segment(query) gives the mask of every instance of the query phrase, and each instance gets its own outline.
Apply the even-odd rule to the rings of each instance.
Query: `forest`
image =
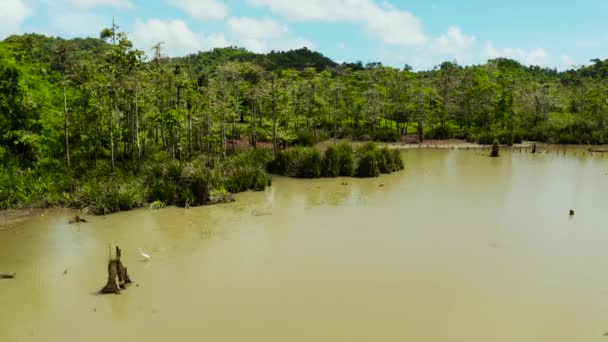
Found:
[[[101,214],[130,209],[150,203],[154,207],[175,204],[186,206],[230,201],[230,193],[263,189],[271,182],[267,172],[304,177],[337,176],[375,176],[404,168],[399,156],[371,142],[422,142],[426,139],[459,139],[490,145],[495,139],[507,146],[526,140],[560,144],[603,144],[608,142],[608,60],[591,59],[591,65],[565,71],[525,65],[500,57],[481,65],[463,66],[447,61],[430,70],[415,72],[407,65],[400,69],[373,62],[337,63],[319,53],[305,49],[257,54],[238,47],[219,48],[182,57],[167,58],[161,42],[144,52],[136,49],[125,33],[115,26],[103,30],[98,38],[63,39],[35,34],[13,35],[0,42],[0,194],[0,208],[64,206],[82,208]],[[343,143],[321,152],[314,147],[319,142],[369,141],[359,149]]]

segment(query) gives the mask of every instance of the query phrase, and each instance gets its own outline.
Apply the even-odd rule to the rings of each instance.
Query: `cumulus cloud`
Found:
[[[20,33],[20,28],[21,24],[27,17],[31,15],[31,10],[23,0],[0,0],[0,39],[1,39],[12,34]]]
[[[472,36],[465,35],[459,27],[453,26],[446,30],[448,31],[432,41],[431,46],[433,49],[441,53],[459,54],[466,50],[470,48],[475,44],[476,38]]]
[[[427,40],[422,28],[422,24],[418,18],[409,12],[401,10],[387,4],[380,6],[372,0],[312,0],[295,2],[280,0],[248,0],[252,5],[269,7],[272,12],[296,21],[351,22],[361,24],[367,32],[380,38],[385,44],[402,46],[419,45],[424,44]]]
[[[498,49],[494,47],[491,43],[486,43],[482,51],[482,56],[489,59],[501,57],[513,59],[518,61],[523,64],[528,65],[544,65],[547,56],[545,51],[541,48],[531,49],[533,50],[528,50],[520,48],[506,48]]]
[[[178,56],[218,47],[230,46],[223,33],[213,33],[208,35],[204,35],[193,32],[183,20],[169,20],[151,19],[144,21],[137,19],[134,26],[133,41],[135,46],[143,51],[148,52],[157,43],[162,42],[166,53],[170,56]]]
[[[170,0],[169,3],[179,8],[185,12],[190,16],[197,19],[222,19],[226,17],[228,11],[225,5],[221,1],[215,0]]]
[[[70,0],[70,3],[75,6],[82,8],[106,7],[109,7],[125,9],[133,7],[132,3],[128,0]]]
[[[246,17],[234,17],[227,20],[227,28],[231,38],[237,45],[244,47],[254,52],[267,52],[271,50],[286,50],[304,47],[312,48],[312,43],[305,39],[298,37],[292,35],[287,26],[278,23],[271,19],[257,19]]]

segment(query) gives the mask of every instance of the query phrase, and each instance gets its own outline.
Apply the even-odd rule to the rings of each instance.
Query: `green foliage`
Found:
[[[340,176],[352,176],[354,173],[355,162],[354,151],[351,145],[346,143],[342,143],[337,145],[338,152],[340,165]]]
[[[292,143],[296,146],[302,146],[307,147],[314,146],[315,144],[314,134],[312,132],[305,130],[301,130],[297,132],[296,133],[296,139]]]
[[[143,206],[144,200],[144,196],[141,190],[142,186],[141,181],[134,179],[128,179],[114,176],[103,179],[92,180],[85,183],[77,193],[77,206],[98,215],[103,215],[122,211],[129,210]]]
[[[404,169],[403,161],[398,150],[392,150],[386,147],[378,148],[376,144],[372,143],[367,143],[359,148],[357,152],[358,156],[357,166],[355,172],[355,176],[360,177],[376,177],[383,173],[390,173]]]
[[[324,154],[323,161],[323,168],[322,173],[324,177],[336,177],[340,176],[340,171],[341,166],[340,159],[340,152],[336,146],[330,144]]]
[[[369,151],[364,151],[360,154],[357,166],[355,173],[355,176],[364,178],[373,177],[377,177],[381,174],[380,169],[377,151],[367,150]]]
[[[379,128],[374,131],[372,136],[374,141],[383,142],[397,142],[400,140],[400,136],[397,131],[394,130],[389,128]]]
[[[275,159],[269,163],[269,169],[271,172],[286,176],[304,178],[320,178],[323,167],[323,159],[318,149],[310,147],[297,147],[290,149],[277,152]]]

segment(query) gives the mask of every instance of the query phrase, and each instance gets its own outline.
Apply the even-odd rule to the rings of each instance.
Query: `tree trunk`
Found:
[[[114,147],[113,125],[113,114],[111,108],[110,109],[110,137],[111,157],[111,163],[112,171],[116,170],[115,169]],[[118,107],[116,104],[116,111],[118,111]]]
[[[190,102],[190,100],[189,99],[187,104],[188,112],[188,142],[189,156],[192,156],[192,114],[191,112],[192,106]]]
[[[139,171],[141,164],[141,146],[139,136],[139,123],[138,102],[138,90],[136,90],[135,95],[135,138],[137,147],[138,155],[137,154],[138,169]]]
[[[68,116],[67,99],[67,95],[65,83],[65,79],[64,81],[63,87],[64,97],[64,126],[65,144],[66,160],[68,168],[70,167],[70,163],[69,142],[69,125]]]

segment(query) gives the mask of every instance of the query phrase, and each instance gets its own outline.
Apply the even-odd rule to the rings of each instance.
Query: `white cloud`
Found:
[[[190,16],[194,18],[201,19],[222,19],[226,17],[228,11],[225,5],[221,1],[215,0],[170,0],[169,3],[183,10]]]
[[[247,0],[252,4],[258,6],[267,6],[273,12],[293,20],[300,21],[352,22],[361,24],[367,32],[382,39],[384,43],[391,45],[404,46],[424,44],[427,40],[422,28],[420,20],[409,12],[397,9],[386,3],[379,5],[372,0],[312,0],[295,2],[280,0]]]
[[[498,49],[494,47],[491,43],[486,43],[482,51],[482,56],[491,59],[501,57],[508,58],[516,60],[525,65],[544,65],[546,61],[546,52],[541,48],[537,48],[532,50],[528,50],[520,48],[506,48]]]
[[[77,7],[84,8],[105,7],[109,7],[125,9],[133,7],[132,3],[128,0],[70,0],[70,3]]]
[[[166,53],[171,56],[181,56],[190,53],[194,53],[202,50],[206,50],[217,47],[224,47],[230,45],[226,39],[223,33],[215,33],[208,35],[203,35],[195,33],[189,29],[185,22],[181,20],[169,20],[151,19],[144,21],[137,19],[135,22],[134,31],[132,38],[135,46],[148,53],[155,44],[162,42]]]
[[[10,35],[20,33],[20,25],[31,13],[31,9],[21,0],[0,0],[0,39]]]
[[[472,47],[475,43],[476,38],[473,36],[468,36],[462,33],[461,28],[453,26],[448,29],[448,31],[432,41],[431,46],[434,50],[442,53],[459,54],[463,52]]]
[[[228,20],[227,25],[228,31],[233,41],[238,45],[246,48],[254,52],[267,52],[271,50],[286,50],[304,47],[312,48],[312,43],[305,39],[292,36],[287,26],[282,25],[271,19],[257,19],[246,17],[233,17]]]

